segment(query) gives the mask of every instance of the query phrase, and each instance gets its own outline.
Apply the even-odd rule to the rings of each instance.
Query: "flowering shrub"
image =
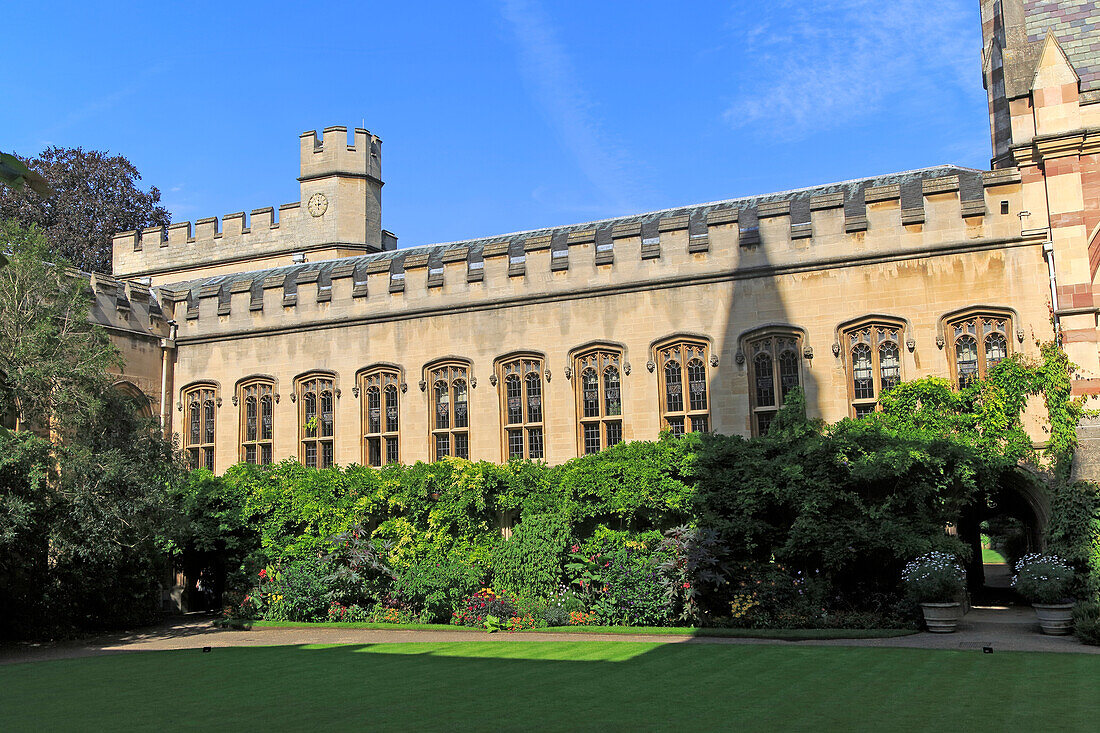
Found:
[[[569,614],[569,625],[578,626],[585,626],[596,625],[599,623],[599,619],[593,614],[580,611],[574,611]]]
[[[903,571],[902,578],[908,593],[916,602],[931,603],[939,603],[954,602],[965,585],[966,573],[954,556],[943,552],[933,551],[919,557],[908,563]]]
[[[685,525],[667,530],[661,549],[665,552],[660,567],[667,604],[679,613],[680,620],[695,624],[700,623],[711,611],[704,606],[706,600],[715,596],[728,584],[728,568],[719,558],[729,553],[721,543],[717,532]]]
[[[575,544],[566,570],[572,577],[582,604],[603,623],[630,625],[660,625],[668,621],[670,614],[664,579],[659,564],[668,554],[663,547],[654,552],[649,550],[645,544],[630,542],[605,554],[584,555]]]
[[[548,626],[563,626],[569,623],[570,611],[579,610],[579,601],[573,593],[563,585],[559,585],[558,589],[545,600],[540,610],[541,620]]]
[[[511,596],[505,593],[498,593],[490,588],[483,588],[463,602],[459,609],[452,613],[451,623],[457,625],[488,628],[487,623],[490,617],[494,619],[491,623],[494,629],[507,627],[507,620],[518,616],[515,601]]]
[[[1069,592],[1074,579],[1074,570],[1058,556],[1029,553],[1021,558],[1017,563],[1013,586],[1025,599],[1032,603],[1045,604],[1056,604],[1069,601]]]

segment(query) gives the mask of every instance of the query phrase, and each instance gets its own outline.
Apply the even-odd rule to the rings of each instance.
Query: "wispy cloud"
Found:
[[[610,213],[635,210],[634,200],[638,194],[638,184],[628,157],[603,130],[594,112],[594,106],[584,92],[570,56],[557,38],[554,26],[537,0],[502,0],[501,11],[516,38],[521,69],[536,101],[543,109],[566,151],[572,156],[581,172],[604,200],[592,203],[585,208],[601,208]]]
[[[52,135],[72,127],[88,119],[109,111],[119,105],[122,101],[144,89],[149,80],[165,71],[169,67],[164,61],[149,66],[131,76],[131,82],[124,86],[94,98],[82,106],[73,110],[54,124],[43,130],[39,134]]]
[[[755,4],[737,4],[731,26],[735,41],[752,61],[751,67],[739,71],[742,86],[724,114],[729,123],[739,127],[758,127],[778,136],[801,137],[805,131],[838,126],[877,111],[892,94],[920,94],[936,85],[949,85],[971,90],[977,80],[977,57],[980,41],[974,38],[977,21],[973,0],[887,0],[823,0],[812,3],[790,0],[781,0],[770,5],[763,17]]]

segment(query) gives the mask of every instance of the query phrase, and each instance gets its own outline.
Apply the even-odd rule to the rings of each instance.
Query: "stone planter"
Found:
[[[928,631],[934,633],[950,633],[956,630],[961,614],[961,604],[957,602],[948,603],[920,603]]]
[[[1072,615],[1073,603],[1051,604],[1042,604],[1034,603],[1033,606],[1043,633],[1050,635],[1069,635],[1073,629],[1073,622]]]

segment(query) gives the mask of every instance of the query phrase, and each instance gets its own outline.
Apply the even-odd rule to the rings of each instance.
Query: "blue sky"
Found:
[[[111,150],[135,162],[146,185],[158,186],[175,222],[297,201],[298,133],[331,125],[365,126],[383,139],[383,225],[409,246],[603,218],[951,162],[976,167],[988,167],[989,143],[985,96],[981,85],[979,0],[823,0],[819,2],[550,2],[543,0],[470,0],[444,3],[204,3],[19,3],[5,8],[4,74],[0,75],[0,149],[27,155],[49,144]]]

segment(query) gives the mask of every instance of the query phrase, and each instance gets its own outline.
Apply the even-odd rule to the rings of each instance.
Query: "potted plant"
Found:
[[[1052,635],[1065,635],[1071,633],[1073,626],[1072,610],[1073,602],[1069,595],[1074,578],[1074,570],[1058,556],[1030,552],[1017,562],[1013,586],[1019,594],[1032,604],[1043,632]]]
[[[955,557],[947,553],[934,551],[921,556],[910,562],[903,571],[903,581],[910,597],[920,604],[928,631],[935,633],[949,633],[956,630],[961,615],[959,598],[964,589],[966,576],[964,570]]]

